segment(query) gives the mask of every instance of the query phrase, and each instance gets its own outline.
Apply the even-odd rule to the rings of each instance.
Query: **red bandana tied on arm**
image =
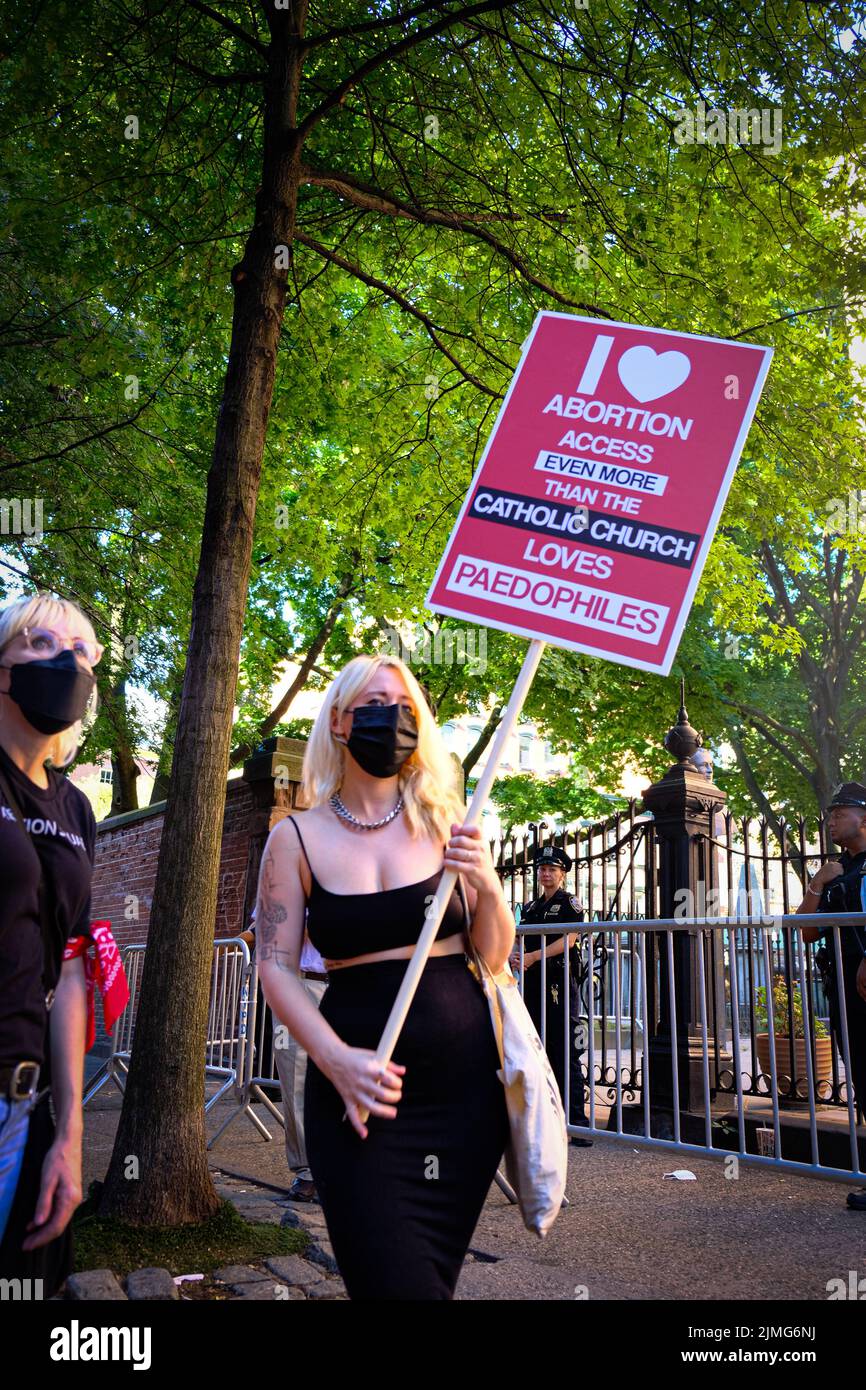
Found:
[[[95,1040],[94,982],[98,981],[102,997],[105,1028],[108,1033],[130,1000],[128,984],[117,945],[110,928],[110,921],[91,922],[91,936],[70,937],[63,952],[63,961],[83,956],[87,991],[87,1024],[86,1051],[90,1050]],[[95,959],[89,952],[90,947],[95,948]]]

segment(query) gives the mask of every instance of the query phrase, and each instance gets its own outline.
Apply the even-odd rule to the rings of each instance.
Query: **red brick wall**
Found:
[[[92,894],[92,918],[110,920],[114,936],[120,945],[139,943],[146,938],[163,818],[162,811],[113,829],[111,820],[98,824]],[[134,895],[138,903],[126,902],[127,895]]]
[[[92,919],[110,919],[113,933],[119,945],[146,942],[164,814],[162,810],[127,822],[109,819],[97,826],[96,856],[93,882]],[[247,903],[255,891],[254,863],[256,876],[261,846],[271,826],[287,809],[272,808],[270,812],[257,805],[250,785],[239,777],[228,782],[221,851],[215,937],[235,936],[247,924],[243,917]]]
[[[98,823],[92,893],[92,920],[109,920],[116,941],[122,946],[146,943],[164,816],[164,808],[127,818],[117,817]],[[259,786],[259,796],[245,778],[231,778],[227,784],[214,935],[217,939],[236,935],[248,925],[250,912],[255,900],[260,858],[270,828],[293,808],[302,809],[304,805],[297,782],[275,793],[273,785]],[[97,990],[97,1031],[94,1053],[106,1053],[108,1042],[102,1023],[102,1012]]]

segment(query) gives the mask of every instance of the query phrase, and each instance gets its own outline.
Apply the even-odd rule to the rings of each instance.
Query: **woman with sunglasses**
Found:
[[[302,773],[307,810],[276,825],[263,852],[257,904],[259,974],[268,1003],[307,1053],[304,1124],[308,1160],[340,1271],[352,1300],[452,1300],[467,1248],[508,1139],[509,1126],[499,1058],[486,999],[466,960],[466,921],[459,892],[453,890],[390,1063],[376,1064],[376,1049],[444,868],[456,869],[465,881],[473,941],[493,972],[505,965],[515,931],[491,857],[478,828],[464,826],[465,807],[455,785],[455,770],[417,680],[399,657],[382,655],[354,657],[330,685],[308,741]],[[309,939],[324,959],[329,980],[319,1009],[307,995],[298,976],[305,921]]]
[[[89,935],[91,882],[95,841],[95,819],[88,800],[59,770],[72,760],[79,744],[82,718],[96,701],[94,669],[103,651],[86,616],[71,602],[42,593],[17,600],[0,609],[0,1278],[42,1278],[41,1297],[51,1297],[71,1270],[70,1218],[81,1199],[82,1086],[87,1000],[83,957],[62,961],[68,937]]]

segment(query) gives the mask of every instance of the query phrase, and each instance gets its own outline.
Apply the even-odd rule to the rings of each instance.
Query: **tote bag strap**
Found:
[[[504,1026],[499,996],[493,973],[473,942],[471,934],[471,916],[462,875],[458,874],[458,886],[464,908],[464,915],[469,948],[468,959],[470,963],[470,970],[474,964],[474,973],[488,1000],[497,1048],[504,1066]]]

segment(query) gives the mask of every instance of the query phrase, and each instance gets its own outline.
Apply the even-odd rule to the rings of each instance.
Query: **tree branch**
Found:
[[[755,722],[756,726],[753,732],[757,733],[769,743],[804,779],[815,790],[816,781],[814,771],[809,769],[800,759],[796,757],[786,745],[774,736],[766,726],[762,726],[763,717],[757,711],[746,716]],[[816,767],[819,760],[814,759]]]
[[[365,32],[377,32],[387,27],[400,26],[430,11],[441,10],[443,0],[426,0],[423,4],[418,5],[413,9],[403,11],[396,14],[337,29],[329,30],[305,40],[304,48],[308,50],[319,47],[336,39],[356,37]]]
[[[841,303],[835,303],[798,311],[792,311],[769,320],[754,324],[739,332],[730,334],[731,340],[738,340],[766,328],[804,316],[825,313],[845,306]]]
[[[226,31],[255,50],[258,54],[266,59],[269,57],[269,48],[254,36],[226,16],[215,10],[201,0],[184,0],[187,5],[211,19]]]
[[[493,737],[501,721],[505,708],[505,704],[497,704],[492,711],[476,742],[469,750],[462,764],[465,778],[470,772]]]
[[[501,393],[495,391],[471,373],[466,370],[437,335],[448,330],[439,329],[428,315],[419,309],[395,289],[377,278],[364,272],[360,267],[296,230],[294,239],[327,259],[372,288],[378,289],[424,325],[431,339],[439,350],[461,374],[465,380],[487,395],[501,400]]]
[[[177,55],[175,60],[179,66],[198,77],[209,85],[222,88],[245,83],[262,82],[268,74],[260,71],[246,71],[219,75],[211,73],[191,62]]]
[[[762,540],[759,547],[770,581],[778,603],[794,632],[802,638],[802,633],[779,567],[766,540]],[[804,640],[796,657],[808,672],[813,681],[817,681],[821,670],[809,653]]]
[[[815,749],[803,732],[791,726],[787,726],[782,724],[763,712],[751,706],[735,700],[719,695],[719,699],[722,704],[734,709],[739,713],[746,714],[767,723],[781,734],[796,740],[810,757],[815,758]]]
[[[392,195],[343,173],[317,170],[305,165],[301,173],[301,179],[308,184],[330,188],[359,207],[388,215],[405,218],[421,225],[436,225],[459,230],[486,243],[518,271],[525,280],[558,302],[591,315],[609,318],[611,314],[595,305],[574,301],[532,273],[518,255],[489,232],[460,214],[413,206]]]
[[[422,43],[477,15],[494,10],[499,11],[511,7],[503,0],[482,0],[478,4],[467,6],[451,13],[426,28],[418,30],[377,53],[363,63],[334,88],[323,101],[306,116],[298,128],[297,137],[302,144],[310,132],[329,111],[341,104],[350,91],[374,71]]]
[[[728,733],[729,740],[734,750],[738,766],[745,785],[758,809],[772,829],[781,849],[783,842],[781,819],[775,812],[766,796],[759,786],[753,769],[741,741],[735,735]],[[788,845],[788,858],[798,876],[805,882],[801,858],[796,849],[792,854],[789,840]]]
[[[296,696],[304,687],[309,675],[332,633],[334,626],[346,599],[352,589],[354,581],[354,570],[342,577],[327,614],[307,652],[294,679],[283,696],[262,723],[258,731],[258,741],[264,739],[281,720]],[[235,747],[230,756],[230,766],[234,766],[252,755],[255,745],[248,742]],[[353,552],[352,559],[356,566],[360,557],[357,552]]]
[[[118,422],[107,426],[54,451],[0,466],[0,474],[31,466],[44,461],[57,459],[86,445],[109,435],[132,424],[156,398],[159,392],[174,373],[185,355],[185,350],[151,393],[143,399],[138,409],[131,415]]]

